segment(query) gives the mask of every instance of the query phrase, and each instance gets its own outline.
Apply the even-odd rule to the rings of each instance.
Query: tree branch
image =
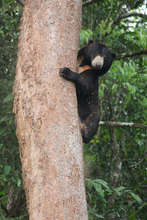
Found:
[[[101,126],[117,127],[129,127],[133,128],[131,127],[136,128],[147,129],[147,125],[144,125],[139,123],[135,123],[131,122],[132,123],[125,122],[121,122],[107,121],[100,121],[99,124]]]
[[[111,32],[113,31],[115,25],[119,24],[121,21],[122,20],[129,17],[136,16],[146,19],[147,19],[147,15],[146,14],[136,13],[138,12],[134,12],[132,13],[125,13],[121,15],[118,15],[114,21],[113,22],[111,26]],[[104,36],[105,37],[109,35],[110,33],[110,32],[106,32]]]
[[[83,2],[83,7],[86,6],[87,6],[95,2],[97,2],[97,0],[88,0],[85,2]]]
[[[115,57],[116,60],[122,59],[128,57],[138,56],[143,55],[147,55],[147,49],[139,51],[134,52],[126,53],[125,53],[118,55],[120,54],[116,55],[116,59]]]
[[[23,7],[24,5],[24,0],[15,0]]]
[[[147,18],[147,15],[146,14],[136,13],[138,12],[134,12],[132,13],[126,13],[122,15],[120,15],[120,16],[115,19],[117,20],[114,20],[114,24],[118,24],[121,20],[129,17],[135,16],[143,18]]]

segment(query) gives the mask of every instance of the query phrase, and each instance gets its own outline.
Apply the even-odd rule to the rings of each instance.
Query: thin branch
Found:
[[[114,24],[117,24],[123,19],[134,16],[135,18],[136,16],[139,17],[146,19],[147,17],[147,15],[145,14],[134,12],[132,13],[126,13],[122,15],[119,16],[119,18],[118,16],[116,20],[114,20]]]
[[[135,123],[131,122],[132,123],[125,122],[121,122],[107,121],[100,121],[99,124],[101,126],[117,127],[129,127],[133,128],[131,127],[136,128],[147,129],[147,125],[144,125],[139,123]]]
[[[24,0],[15,0],[23,7],[24,5]]]
[[[129,53],[125,53],[118,55],[116,55],[115,59],[117,60],[122,59],[127,57],[131,57],[143,55],[147,55],[147,49],[139,51]]]
[[[114,21],[113,22],[111,26],[111,32],[106,32],[104,36],[105,37],[109,35],[113,30],[115,25],[118,25],[121,21],[122,20],[126,18],[134,16],[134,17],[137,16],[142,18],[147,19],[147,15],[146,14],[136,13],[138,12],[134,12],[132,13],[125,13],[121,15],[118,15]]]
[[[83,7],[86,6],[87,6],[95,2],[97,2],[97,0],[88,0],[85,2],[83,2]]]

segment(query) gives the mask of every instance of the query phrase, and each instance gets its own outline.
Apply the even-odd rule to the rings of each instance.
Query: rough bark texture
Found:
[[[20,146],[20,152],[22,164],[22,170],[29,212],[30,220],[88,220],[83,177],[82,145],[82,141],[78,123],[77,107],[75,89],[72,84],[59,77],[59,68],[66,66],[74,70],[76,66],[76,53],[78,48],[81,17],[81,0],[66,0],[62,1],[52,0],[26,0],[25,3],[21,27],[16,77],[14,89],[14,111],[16,115],[17,133]]]

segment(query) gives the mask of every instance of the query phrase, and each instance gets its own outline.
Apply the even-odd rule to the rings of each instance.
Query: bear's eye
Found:
[[[104,61],[104,57],[97,55],[98,56],[94,57],[91,63],[92,67],[96,69],[101,69],[103,67]]]

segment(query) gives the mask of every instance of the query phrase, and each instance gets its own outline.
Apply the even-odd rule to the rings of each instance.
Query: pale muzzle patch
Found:
[[[96,69],[101,69],[104,63],[104,57],[98,55],[98,56],[95,57],[92,61],[92,67]]]

